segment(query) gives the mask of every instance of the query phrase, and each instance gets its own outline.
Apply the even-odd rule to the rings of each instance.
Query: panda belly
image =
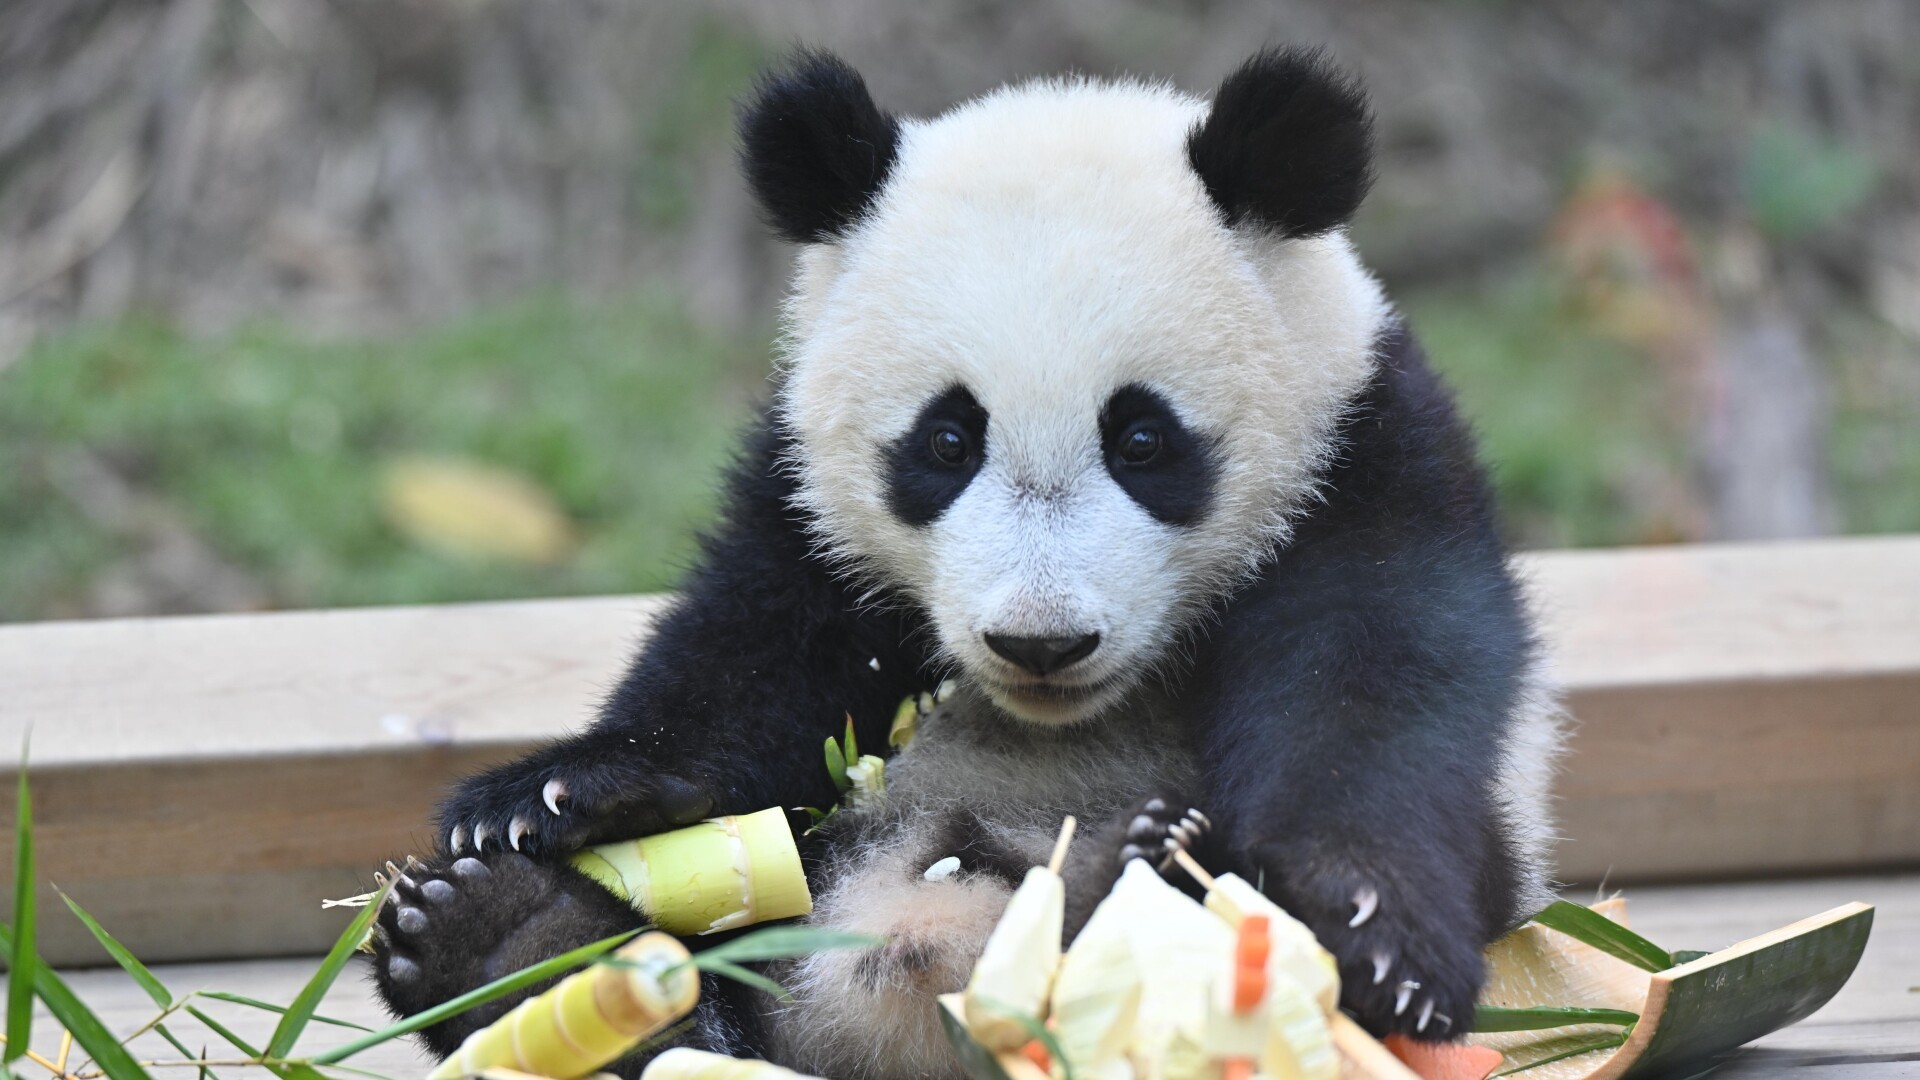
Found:
[[[1025,868],[1045,862],[1067,813],[1088,824],[1067,872],[1069,892],[1107,888],[1099,873],[1076,874],[1075,864],[1106,865],[1093,853],[1098,828],[1153,790],[1184,782],[1191,765],[1174,740],[1151,738],[1152,716],[1146,711],[1087,727],[1045,731],[998,725],[975,710],[989,707],[963,694],[923,722],[919,740],[889,764],[886,803],[875,811],[837,815],[815,882],[815,907],[809,925],[886,938],[888,944],[871,950],[826,950],[781,966],[771,974],[793,992],[793,1000],[766,1013],[765,1042],[770,1059],[807,1072],[849,1080],[961,1076],[960,1067],[939,1022],[937,996],[961,990]],[[962,860],[959,871],[929,881],[928,868],[950,855]]]

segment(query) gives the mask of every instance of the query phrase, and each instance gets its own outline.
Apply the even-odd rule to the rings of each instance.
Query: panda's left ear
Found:
[[[786,68],[761,77],[750,100],[741,107],[737,123],[744,174],[770,226],[784,239],[797,243],[829,242],[845,233],[863,214],[878,193],[893,164],[899,130],[898,119],[876,107],[860,74],[830,52],[800,51]]]
[[[1371,183],[1372,121],[1366,97],[1358,83],[1332,65],[1320,49],[1270,48],[1257,53],[1223,81],[1215,95],[1209,115],[1187,138],[1188,159],[1230,226],[1256,225],[1289,237],[1312,236],[1341,227],[1351,219]]]

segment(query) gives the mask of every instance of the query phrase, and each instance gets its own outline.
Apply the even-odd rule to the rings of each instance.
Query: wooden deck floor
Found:
[[[1628,890],[1630,917],[1636,929],[1669,948],[1717,948],[1854,899],[1874,904],[1878,909],[1871,940],[1857,973],[1840,995],[1810,1020],[1760,1041],[1714,1075],[1725,1080],[1791,1077],[1795,1080],[1920,1078],[1920,873],[1709,885],[1642,887]],[[314,966],[312,958],[168,965],[156,972],[175,994],[195,989],[224,990],[282,1004],[291,999]],[[134,1029],[154,1014],[150,1000],[115,969],[71,971],[71,986],[118,1031]],[[350,971],[326,1000],[323,1013],[377,1027],[384,1019],[368,992],[363,972]],[[399,1078],[424,1075],[428,1061],[409,1044],[389,1044],[354,1059],[351,1064]],[[243,1007],[211,1000],[203,1007],[247,1038],[264,1041],[274,1018]],[[344,1040],[350,1032],[316,1025],[302,1046],[313,1053]],[[218,1053],[218,1041],[188,1017],[174,1029],[196,1049],[204,1041]],[[36,1034],[36,1049],[51,1054],[50,1024],[41,1023]],[[171,1053],[157,1038],[148,1037],[141,1044],[155,1058]]]

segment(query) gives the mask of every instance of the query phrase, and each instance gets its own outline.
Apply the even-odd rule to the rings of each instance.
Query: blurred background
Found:
[[[1356,239],[1460,392],[1500,485],[1513,541],[1530,548],[1920,530],[1920,5],[1904,0],[1463,0],[755,2],[420,0],[7,0],[0,4],[0,620],[623,592],[671,587],[710,508],[713,480],[765,384],[788,251],[765,238],[734,169],[729,112],[756,70],[798,40],[832,47],[862,69],[883,106],[924,115],[1011,78],[1069,70],[1161,76],[1203,93],[1262,41],[1323,42],[1370,83],[1379,115],[1379,182],[1355,226]]]

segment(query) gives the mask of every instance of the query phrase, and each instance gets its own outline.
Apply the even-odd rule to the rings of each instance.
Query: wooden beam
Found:
[[[13,745],[31,728],[42,878],[63,886],[145,958],[160,960],[312,952],[325,946],[346,920],[319,900],[361,890],[378,861],[422,846],[433,801],[447,780],[585,722],[660,608],[660,598],[593,599],[0,626],[0,745]],[[1562,877],[1577,881],[1726,876],[1920,863],[1920,537],[1533,554],[1520,558],[1579,724],[1561,783]],[[99,960],[99,950],[76,923],[55,916],[42,926],[47,953],[62,963]],[[11,799],[0,799],[0,829],[11,835]]]

